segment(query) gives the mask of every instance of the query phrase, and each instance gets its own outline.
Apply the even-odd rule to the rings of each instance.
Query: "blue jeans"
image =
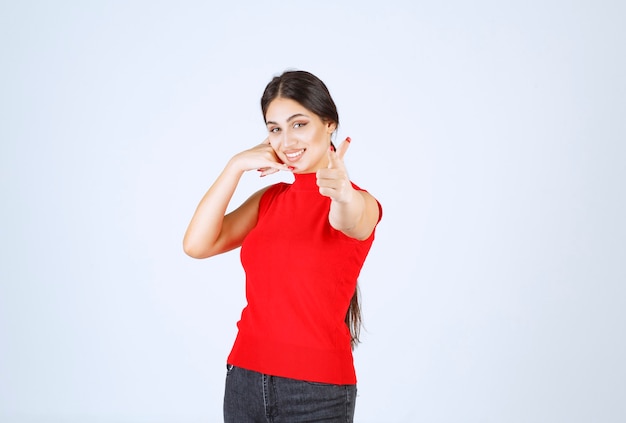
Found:
[[[224,423],[293,423],[308,422],[353,423],[357,388],[356,385],[335,385],[309,382],[267,375],[233,366],[227,365],[227,371],[224,402]]]

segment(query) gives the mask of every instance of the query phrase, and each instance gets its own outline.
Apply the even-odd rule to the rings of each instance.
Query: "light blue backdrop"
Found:
[[[357,423],[422,422],[622,422],[626,420],[626,243],[625,157],[626,125],[626,6],[620,1],[332,1],[307,2],[1,1],[0,12],[0,422],[220,422],[225,359],[235,335],[235,323],[244,304],[243,277],[236,252],[202,262],[185,257],[181,245],[183,232],[201,196],[232,155],[261,141],[266,134],[257,102],[270,77],[288,68],[308,69],[325,80],[336,100],[342,121],[339,136],[354,139],[346,160],[352,179],[379,198],[385,214],[361,278],[366,330],[355,357],[359,379]],[[264,178],[247,174],[234,201],[239,202],[258,187],[289,175]]]

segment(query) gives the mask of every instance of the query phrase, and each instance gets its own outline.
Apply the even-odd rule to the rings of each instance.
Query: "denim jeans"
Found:
[[[353,423],[357,388],[356,385],[335,385],[309,382],[267,375],[233,366],[227,365],[227,371],[224,402],[224,423],[293,423],[308,422]]]

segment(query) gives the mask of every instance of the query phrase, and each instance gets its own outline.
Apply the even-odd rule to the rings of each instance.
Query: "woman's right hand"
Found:
[[[252,170],[259,170],[263,176],[283,170],[289,170],[289,167],[281,162],[267,139],[260,144],[237,154],[231,158],[226,167],[211,186],[200,202],[187,229],[183,242],[184,251],[190,256],[196,258],[205,258],[228,251],[240,246],[244,238],[256,224],[258,216],[258,208],[261,196],[268,187],[263,188],[251,196],[241,205],[230,213],[226,214],[227,208],[241,177],[244,172]]]
[[[286,164],[282,163],[276,154],[270,143],[269,138],[266,138],[262,143],[250,149],[241,152],[235,155],[231,160],[231,164],[235,166],[243,172],[255,169],[260,172],[260,176],[264,176],[275,173],[282,170],[291,170]]]

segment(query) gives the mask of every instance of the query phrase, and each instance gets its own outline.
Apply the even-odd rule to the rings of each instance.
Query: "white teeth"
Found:
[[[291,153],[287,154],[286,152],[286,156],[291,159],[295,158],[303,154],[304,150],[301,150],[295,153]]]

